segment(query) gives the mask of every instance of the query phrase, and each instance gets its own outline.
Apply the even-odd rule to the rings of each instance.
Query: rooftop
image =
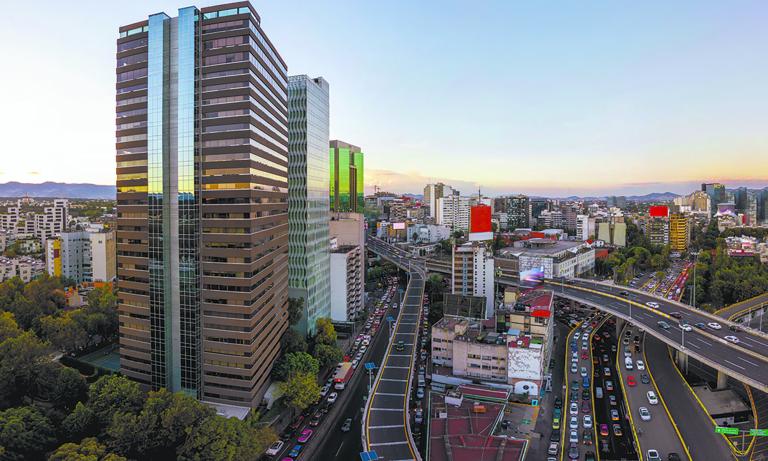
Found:
[[[429,460],[437,461],[522,461],[527,441],[492,435],[505,407],[505,403],[495,403],[474,399],[468,394],[464,394],[460,404],[456,406],[446,403],[446,396],[442,394],[430,393],[431,405],[430,404],[431,415],[429,437]],[[495,390],[479,386],[471,386],[470,392],[475,395],[488,393],[495,397]]]

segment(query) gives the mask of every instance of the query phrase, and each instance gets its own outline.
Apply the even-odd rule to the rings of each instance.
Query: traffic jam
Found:
[[[383,294],[373,305],[368,317],[362,328],[362,332],[355,337],[342,362],[338,363],[336,367],[328,372],[325,383],[322,387],[316,403],[297,416],[283,432],[279,440],[272,444],[266,452],[267,457],[284,461],[295,461],[299,459],[303,459],[306,445],[311,440],[331,409],[337,401],[364,360],[373,339],[385,321],[385,314],[389,306],[396,310],[398,306],[395,300],[398,284],[398,277],[389,277]],[[352,418],[346,418],[338,428],[343,432],[350,432],[352,423]]]
[[[415,374],[410,406],[412,415],[411,429],[414,436],[417,441],[421,440],[425,423],[424,412],[426,395],[427,370],[430,330],[428,318],[429,316],[429,300],[427,295],[425,294],[422,301],[422,309],[420,335],[419,341],[420,349],[416,357]]]

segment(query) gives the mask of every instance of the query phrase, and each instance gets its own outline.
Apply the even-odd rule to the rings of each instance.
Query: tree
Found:
[[[316,374],[304,373],[299,373],[289,377],[287,381],[280,383],[280,388],[283,393],[287,403],[296,410],[302,411],[317,401],[319,397],[320,388],[316,381]]]
[[[88,333],[80,321],[78,321],[74,311],[70,311],[59,315],[51,315],[40,318],[40,327],[43,335],[53,346],[62,351],[67,352],[74,352],[80,350],[88,344]]]
[[[18,460],[41,459],[43,454],[55,443],[54,429],[49,420],[34,407],[25,406],[13,408],[0,412],[0,445],[6,449],[2,459],[14,461]]]
[[[304,303],[304,298],[288,298],[288,321],[291,326],[298,324],[301,319],[303,315]]]
[[[87,396],[88,386],[81,374],[77,370],[52,362],[45,362],[38,368],[35,378],[35,391],[36,395],[52,403],[56,408],[64,410],[68,412],[75,408],[76,404],[80,401],[85,400]]]
[[[336,346],[332,346],[324,344],[317,344],[314,351],[314,355],[319,363],[320,368],[329,368],[342,360],[343,354],[341,350]]]
[[[181,461],[224,461],[257,460],[271,444],[277,440],[277,435],[268,427],[255,428],[251,427],[247,423],[236,418],[225,418],[218,416],[214,416],[189,429],[189,435],[184,443],[177,451],[177,459]]]
[[[337,340],[337,335],[330,319],[328,318],[319,318],[316,322],[316,330],[315,343],[318,344],[335,345]]]
[[[111,421],[113,413],[120,412],[124,412],[137,413],[142,407],[144,400],[144,396],[137,383],[130,380],[128,378],[116,375],[108,375],[102,377],[90,386],[89,393],[88,404],[100,426],[105,430]]]
[[[87,406],[82,402],[78,402],[72,412],[62,421],[61,428],[61,432],[69,440],[80,440],[82,437],[97,434],[99,430],[97,426],[97,419],[92,409]]]
[[[14,316],[11,312],[0,312],[0,343],[10,338],[18,337],[22,332],[17,323]]]
[[[317,359],[311,355],[305,352],[294,352],[292,353],[284,354],[275,366],[273,374],[273,378],[280,381],[285,381],[297,374],[304,373],[316,375],[319,373],[319,364]]]
[[[47,359],[48,348],[32,332],[25,332],[15,337],[10,338],[0,343],[0,406],[7,407],[19,402],[21,398],[31,390],[34,384],[37,370],[42,362]]]
[[[305,352],[308,350],[308,346],[305,337],[292,328],[288,328],[281,338],[281,349],[284,354],[295,352]]]
[[[48,461],[127,461],[127,459],[116,454],[107,452],[107,448],[95,438],[91,437],[82,440],[79,444],[73,443],[66,443],[62,445],[53,452],[48,459]]]

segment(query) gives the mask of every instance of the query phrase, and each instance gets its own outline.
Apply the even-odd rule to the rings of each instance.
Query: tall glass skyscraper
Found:
[[[288,208],[289,212],[289,297],[304,299],[304,314],[298,328],[305,334],[314,334],[316,319],[331,316],[330,287],[329,223],[330,217],[329,188],[330,178],[326,151],[329,141],[329,85],[322,77],[310,78],[305,75],[289,76],[288,93],[289,162],[288,174],[289,188]]]
[[[331,210],[338,212],[355,212],[362,213],[364,209],[364,155],[360,148],[345,142],[337,140],[331,140],[330,145],[329,165],[330,169],[330,188]]]
[[[177,18],[161,13],[118,29],[116,74],[117,247],[121,372],[149,388],[181,391],[210,402],[250,407],[258,406],[279,348],[280,337],[287,327],[288,243],[288,189],[287,66],[260,27],[260,17],[247,1],[203,8],[180,8]]]

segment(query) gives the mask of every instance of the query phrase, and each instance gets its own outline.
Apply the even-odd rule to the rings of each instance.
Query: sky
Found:
[[[524,193],[555,196],[689,192],[704,180],[759,187],[768,185],[768,8],[766,1],[529,1],[272,1],[254,1],[262,26],[288,64],[289,73],[325,77],[331,88],[331,139],[341,139],[364,148],[367,193],[376,185],[382,190],[421,193],[425,183],[443,180],[469,194],[479,187],[487,194]],[[0,31],[0,51],[4,64],[0,77],[0,181],[114,183],[114,123],[115,43],[118,27],[163,11],[175,17],[178,8],[190,5],[166,0],[109,2],[81,0],[74,2],[11,2],[3,7],[5,22]],[[195,4],[200,8],[224,1]]]

